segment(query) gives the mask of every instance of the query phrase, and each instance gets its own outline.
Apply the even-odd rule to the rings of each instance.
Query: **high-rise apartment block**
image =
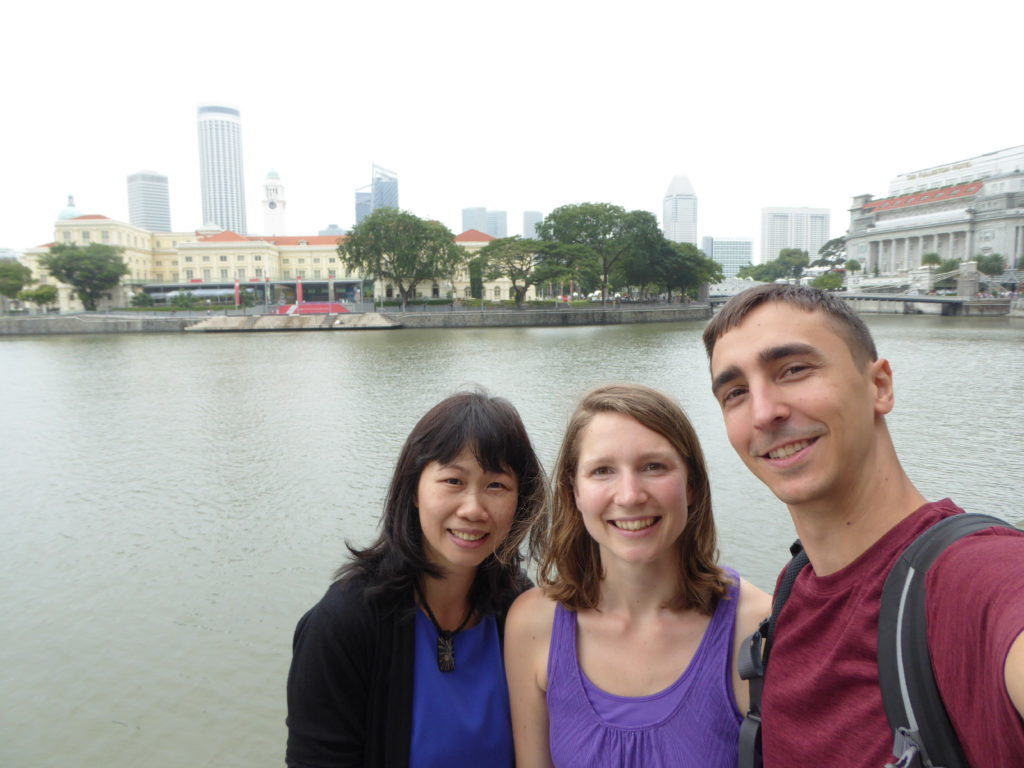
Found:
[[[373,200],[372,187],[369,185],[355,190],[355,223],[359,224],[373,211]]]
[[[664,197],[663,204],[663,222],[662,226],[665,237],[674,242],[697,244],[697,223],[698,215],[697,198],[690,182],[686,176],[678,175],[673,178]]]
[[[264,233],[282,235],[286,233],[285,214],[286,204],[283,186],[276,171],[271,170],[267,175],[264,184],[264,198],[261,203],[264,221]]]
[[[753,263],[753,240],[748,238],[716,238],[707,236],[702,239],[702,249],[707,257],[712,259],[722,266],[724,278],[736,277],[740,268]]]
[[[240,112],[232,107],[212,105],[205,105],[198,108],[198,127],[203,218],[203,225],[215,225],[239,234],[247,233],[244,188]]]
[[[481,232],[486,232],[487,224],[487,212],[486,208],[480,207],[462,209],[462,232],[473,230]]]
[[[489,211],[487,213],[487,227],[484,231],[496,238],[503,238],[507,237],[507,215],[506,211]]]
[[[167,177],[151,171],[140,171],[127,177],[127,182],[129,213],[129,222],[136,227],[150,231],[171,232],[168,185]]]
[[[522,237],[528,239],[535,239],[538,237],[537,228],[542,221],[544,217],[542,213],[538,211],[524,211],[523,216]]]
[[[761,263],[775,260],[782,249],[799,249],[807,251],[813,262],[823,244],[830,239],[830,213],[828,209],[800,207],[791,208],[783,207],[768,207],[762,209]]]

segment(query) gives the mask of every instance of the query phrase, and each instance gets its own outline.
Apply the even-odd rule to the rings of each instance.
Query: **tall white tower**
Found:
[[[697,198],[690,182],[686,176],[677,175],[673,179],[664,197],[663,204],[663,231],[666,238],[673,242],[697,244]]]
[[[261,203],[261,208],[263,212],[264,234],[273,235],[282,235],[286,233],[285,218],[286,202],[284,198],[284,188],[276,171],[272,170],[267,174],[264,184],[264,198]]]
[[[205,105],[198,108],[198,127],[203,217],[203,225],[215,225],[242,235],[247,233],[244,190],[240,114],[239,110],[228,106]]]

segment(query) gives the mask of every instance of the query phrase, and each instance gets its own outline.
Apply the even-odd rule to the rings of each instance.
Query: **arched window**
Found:
[[[394,294],[394,290],[392,284],[387,284],[385,290],[386,298],[393,298]]]
[[[500,299],[501,297],[501,290],[500,286],[495,286],[493,289],[493,295],[494,299]]]

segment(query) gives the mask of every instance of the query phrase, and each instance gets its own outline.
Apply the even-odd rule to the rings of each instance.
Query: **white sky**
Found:
[[[262,183],[269,168],[277,170],[286,189],[288,234],[312,234],[333,222],[347,229],[353,222],[353,190],[369,182],[372,161],[399,172],[401,207],[460,231],[462,207],[507,209],[510,234],[519,233],[523,209],[548,211],[567,202],[606,201],[661,214],[661,199],[673,175],[688,175],[699,198],[699,235],[753,237],[757,256],[762,206],[794,205],[831,208],[833,237],[847,229],[850,198],[857,193],[884,195],[894,175],[1024,143],[1020,43],[1024,4],[981,0],[968,4],[903,1],[706,3],[521,0],[515,3],[460,2],[194,2],[22,2],[5,13],[1,63],[0,247],[21,249],[51,241],[54,219],[72,193],[80,211],[127,221],[126,175],[147,168],[169,176],[173,229],[201,227],[196,114],[198,103],[227,103],[241,109],[249,231],[262,230]]]

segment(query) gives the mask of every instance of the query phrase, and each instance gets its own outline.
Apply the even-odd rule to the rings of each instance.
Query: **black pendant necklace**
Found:
[[[452,631],[442,629],[436,619],[417,582],[416,589],[420,602],[437,633],[437,661],[438,669],[443,672],[450,672],[455,670],[455,663],[454,636],[464,629],[473,614],[472,606],[468,609],[467,614],[459,626]]]

